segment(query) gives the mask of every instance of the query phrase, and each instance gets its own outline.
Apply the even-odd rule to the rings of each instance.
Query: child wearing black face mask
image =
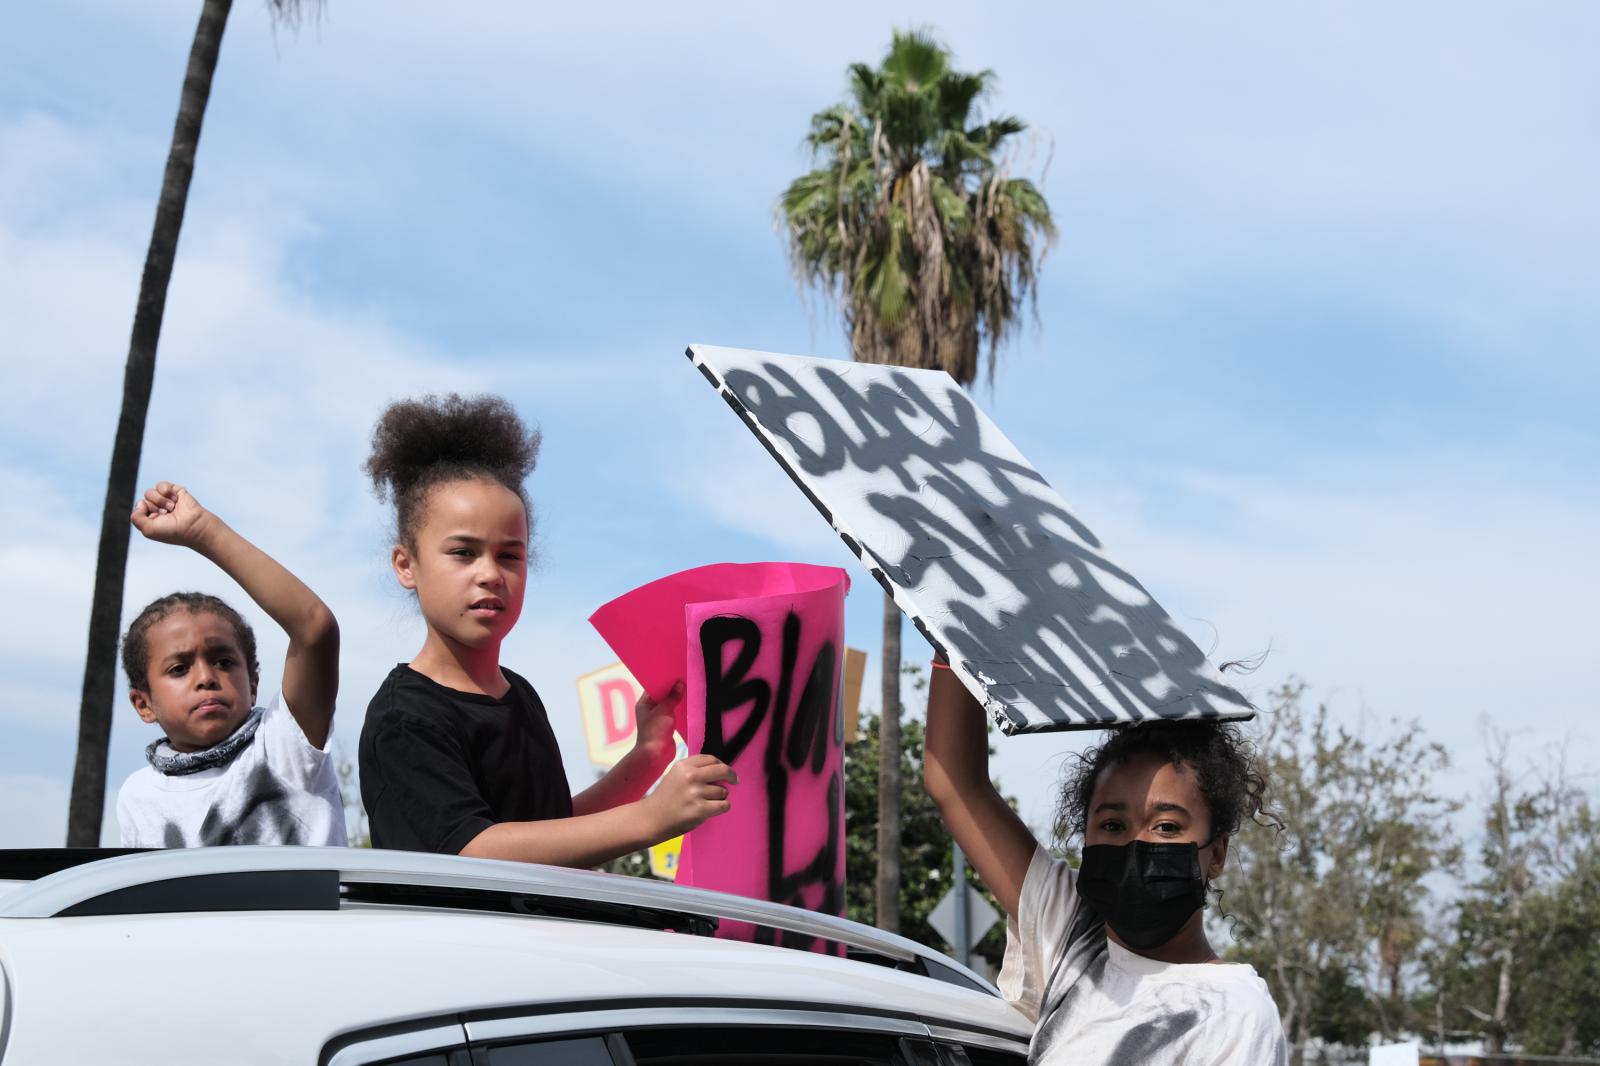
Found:
[[[1055,830],[1062,839],[1083,834],[1083,860],[1078,870],[1050,856],[994,787],[988,775],[986,715],[939,656],[930,683],[925,756],[925,784],[952,835],[1008,913],[1008,944],[999,984],[1009,999],[1037,1021],[1029,1062],[1100,1066],[1272,1066],[1287,1063],[1287,1046],[1278,1012],[1263,981],[1250,966],[1221,963],[1206,936],[1203,919],[1206,889],[1224,868],[1230,836],[1246,817],[1260,818],[1264,783],[1235,727],[1207,719],[1164,721],[1119,728],[1099,747],[1084,753],[1067,777]]]

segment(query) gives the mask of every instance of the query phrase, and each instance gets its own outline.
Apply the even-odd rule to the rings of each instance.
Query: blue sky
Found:
[[[1265,3],[1106,5],[821,4],[795,11],[705,4],[462,8],[331,2],[321,22],[274,34],[260,3],[237,4],[224,42],[167,313],[141,480],[173,478],[306,578],[339,613],[347,646],[338,736],[349,751],[378,678],[420,644],[420,621],[386,575],[385,516],[359,474],[373,417],[390,399],[439,389],[502,391],[545,430],[546,450],[530,487],[539,511],[541,566],[505,660],[544,691],[575,781],[588,776],[571,679],[610,660],[584,619],[596,605],[644,580],[706,561],[787,558],[852,565],[829,531],[681,357],[690,340],[826,356],[845,352],[833,311],[797,293],[773,218],[777,193],[801,169],[808,115],[841,97],[847,63],[878,58],[894,26],[931,25],[966,65],[998,73],[992,108],[1033,124],[1012,167],[1041,180],[1062,234],[1043,266],[1038,323],[1008,348],[982,404],[1113,550],[1216,657],[1273,652],[1245,687],[1255,696],[1296,675],[1350,723],[1416,717],[1458,757],[1451,788],[1472,790],[1486,725],[1510,734],[1524,759],[1561,744],[1574,771],[1600,773],[1591,664],[1600,536],[1600,199],[1600,75],[1588,55],[1600,18],[1593,4],[1352,3],[1316,11]],[[84,2],[18,11],[0,41],[0,543],[1,845],[58,844],[63,830],[98,514],[139,272],[197,4]],[[1060,754],[1085,743],[1074,735],[1003,740],[997,770],[1035,824],[1045,823]],[[126,612],[179,585],[243,594],[181,551],[134,543]],[[114,784],[138,765],[148,729],[119,704],[110,773]],[[878,596],[859,572],[847,624],[876,660]],[[264,663],[281,662],[282,638],[263,631]]]

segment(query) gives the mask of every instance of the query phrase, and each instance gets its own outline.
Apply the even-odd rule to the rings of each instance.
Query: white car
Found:
[[[0,889],[0,1062],[3,1066],[269,1063],[326,1066],[631,1066],[695,1064],[899,1064],[903,1066],[994,1066],[1023,1063],[1032,1026],[977,975],[924,946],[859,924],[778,905],[640,879],[512,863],[361,849],[229,847],[128,854],[73,866]],[[0,855],[0,878],[34,877],[70,852]],[[722,921],[752,923],[762,944],[708,935]],[[848,958],[795,948],[819,941],[840,945]]]

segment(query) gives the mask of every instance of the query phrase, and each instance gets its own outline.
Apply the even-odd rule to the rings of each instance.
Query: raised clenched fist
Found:
[[[212,522],[212,515],[181,486],[164,480],[146,491],[133,510],[130,521],[146,538],[159,542],[194,548],[204,536]]]

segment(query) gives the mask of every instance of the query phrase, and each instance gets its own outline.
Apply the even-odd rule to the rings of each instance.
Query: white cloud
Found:
[[[1376,3],[1316,12],[1254,2],[1142,11],[1122,8],[1027,10],[1032,32],[1021,39],[989,9],[902,4],[794,21],[733,17],[716,5],[630,9],[627,34],[607,33],[600,54],[583,45],[595,32],[587,9],[482,11],[441,24],[423,4],[334,12],[318,36],[270,48],[259,32],[235,42],[238,78],[273,78],[277,90],[302,103],[335,97],[381,125],[460,126],[523,158],[606,182],[625,200],[647,194],[651,212],[688,213],[718,237],[768,246],[773,199],[804,162],[797,149],[809,114],[843,94],[845,63],[877,55],[892,25],[931,24],[958,46],[963,63],[1000,69],[996,109],[1021,113],[1055,144],[1047,186],[1063,222],[1063,249],[1044,276],[1050,289],[1133,306],[1199,299],[1325,300],[1333,291],[1378,313],[1445,329],[1462,352],[1478,359],[1515,350],[1524,362],[1572,375],[1584,364],[1566,340],[1597,327],[1592,300],[1600,209],[1586,187],[1600,160],[1600,145],[1581,105],[1597,88],[1584,41],[1596,15],[1587,4],[1550,4],[1538,12],[1429,3],[1402,10]],[[442,83],[475,102],[466,108]],[[407,77],[425,66],[436,78]]]
[[[1135,490],[1104,468],[1089,470],[1079,461],[1063,492],[1122,562],[1133,570],[1205,647],[1219,635],[1221,656],[1247,656],[1271,646],[1272,653],[1253,683],[1270,687],[1291,672],[1311,682],[1319,693],[1346,693],[1344,711],[1368,707],[1377,717],[1419,718],[1432,735],[1461,751],[1477,751],[1479,716],[1540,741],[1585,733],[1600,707],[1580,675],[1591,654],[1591,606],[1600,592],[1591,546],[1600,541],[1600,502],[1584,481],[1518,479],[1517,471],[1537,468],[1538,453],[1522,456],[1466,450],[1389,458],[1386,464],[1304,463],[1292,477],[1237,476],[1181,470],[1159,472]]]
[[[491,200],[506,195],[495,170],[607,189],[615,220],[593,219],[598,240],[638,227],[645,216],[691,220],[710,242],[776,250],[770,215],[779,189],[805,163],[799,147],[810,113],[843,95],[845,64],[878,55],[893,25],[931,25],[956,46],[961,63],[1000,71],[995,109],[1021,113],[1053,147],[1047,187],[1062,221],[1062,247],[1043,276],[1050,302],[1082,298],[1136,309],[1232,301],[1263,309],[1325,304],[1329,296],[1450,335],[1453,352],[1501,371],[1513,351],[1529,372],[1592,381],[1574,336],[1591,333],[1600,207],[1586,191],[1600,148],[1581,102],[1594,96],[1596,75],[1583,44],[1596,26],[1592,4],[1556,2],[1533,12],[1487,5],[1365,3],[1318,11],[1251,1],[1182,8],[1005,8],[1026,16],[1028,35],[987,7],[894,3],[863,13],[841,2],[799,20],[736,15],[715,4],[627,7],[624,32],[596,26],[594,10],[487,6],[441,18],[424,3],[339,8],[298,35],[266,33],[260,13],[237,13],[217,89],[215,131],[237,155],[206,158],[197,196],[255,197],[264,186],[290,192],[304,213],[290,228],[319,216],[403,224],[386,189],[421,200],[430,174]],[[164,11],[107,7],[101,14],[124,33],[166,45],[187,35],[187,21]],[[457,166],[417,169],[416,143],[445,143]],[[1044,143],[1022,169],[1037,172],[1047,151]]]
[[[855,561],[830,526],[762,448],[756,438],[728,412],[726,434],[703,434],[727,446],[713,451],[718,457],[713,477],[705,467],[681,467],[665,475],[666,486],[681,499],[689,511],[720,527],[769,543],[789,557],[848,567]],[[706,388],[706,407],[720,414],[721,401]]]

